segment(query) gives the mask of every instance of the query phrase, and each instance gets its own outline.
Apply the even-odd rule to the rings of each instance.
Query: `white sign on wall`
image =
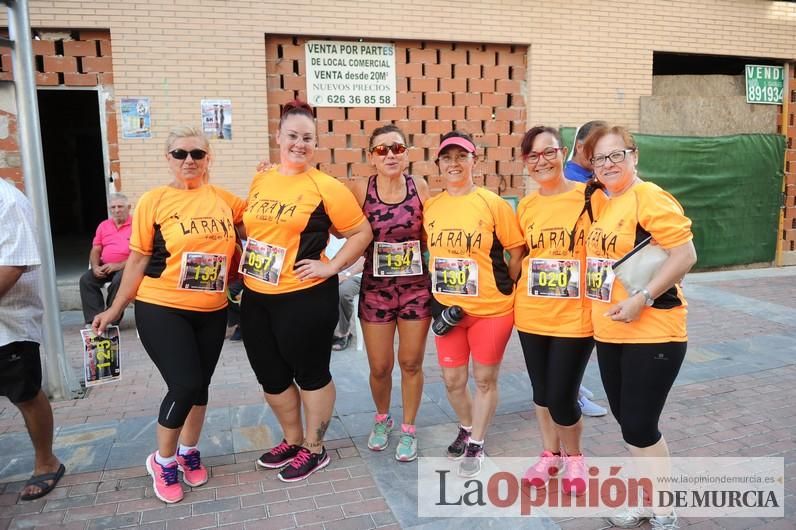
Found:
[[[396,101],[395,45],[390,43],[357,42],[345,41],[309,41],[305,44],[307,92],[309,103],[317,107],[395,107]]]

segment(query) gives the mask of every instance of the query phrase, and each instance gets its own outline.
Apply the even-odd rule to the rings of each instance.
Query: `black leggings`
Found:
[[[624,344],[597,342],[598,361],[602,380],[612,412],[620,425],[624,441],[633,446],[641,448],[652,446],[660,440],[661,434],[658,428],[658,422],[669,392],[678,374],[687,350],[687,342],[678,342],[643,344]]]
[[[226,327],[226,309],[209,312],[192,311],[161,306],[140,301],[135,301],[135,319],[141,342],[167,384],[168,391],[161,404],[158,422],[164,427],[173,429],[182,427],[193,405],[203,406],[208,404],[208,388],[223,346]]]
[[[241,302],[241,333],[248,358],[259,383],[267,394],[280,394],[289,388],[293,381],[303,390],[319,390],[331,382],[330,363],[333,333],[338,321],[339,309],[338,279],[335,275],[319,284],[302,290],[278,294],[262,294],[245,287]]]
[[[582,415],[577,401],[580,384],[594,345],[592,337],[580,338],[552,337],[518,331],[529,377],[533,388],[533,400],[536,405],[548,408],[554,423],[563,426],[571,426],[577,423]]]

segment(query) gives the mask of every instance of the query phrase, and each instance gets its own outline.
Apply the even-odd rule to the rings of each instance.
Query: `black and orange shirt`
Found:
[[[644,307],[636,321],[629,323],[614,320],[604,315],[610,306],[627,298],[629,294],[619,280],[615,280],[611,265],[630,251],[649,234],[664,249],[680,246],[692,240],[691,221],[684,214],[684,210],[674,197],[653,183],[645,182],[635,185],[621,195],[609,198],[586,238],[587,262],[586,294],[592,301],[592,318],[595,340],[612,343],[647,343],[682,342],[687,340],[686,323],[687,303],[678,284],[656,299],[652,307]]]
[[[496,194],[483,188],[476,188],[469,193],[461,196],[451,196],[445,191],[431,198],[425,203],[423,221],[429,253],[429,268],[432,280],[432,293],[438,302],[445,305],[460,305],[467,314],[477,316],[502,316],[513,311],[514,283],[510,277],[504,255],[504,250],[520,247],[524,244],[515,215],[510,205]]]
[[[521,275],[515,296],[514,316],[517,329],[524,332],[555,337],[590,337],[592,333],[591,311],[590,302],[584,295],[586,254],[585,243],[591,222],[588,212],[584,210],[584,184],[578,182],[571,190],[555,195],[546,196],[533,192],[521,200],[517,208],[517,217],[529,254],[523,261]],[[592,214],[597,216],[605,202],[605,196],[599,189],[591,197]]]
[[[299,280],[294,271],[296,262],[306,259],[329,261],[323,252],[328,242],[330,229],[335,228],[339,233],[351,230],[366,220],[353,194],[338,180],[315,169],[296,175],[284,175],[275,168],[255,175],[249,192],[248,203],[243,219],[248,238],[241,262],[245,285],[252,290],[266,294],[286,293],[308,288],[321,283],[322,279]]]
[[[144,276],[136,295],[136,300],[169,307],[207,312],[224,308],[227,304],[226,285],[236,241],[234,225],[240,222],[245,205],[244,201],[227,191],[209,184],[195,189],[179,189],[168,186],[158,187],[144,194],[139,200],[133,215],[130,249],[150,257]]]

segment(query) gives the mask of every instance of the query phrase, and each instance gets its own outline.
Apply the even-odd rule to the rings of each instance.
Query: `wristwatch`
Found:
[[[645,300],[645,305],[648,306],[652,306],[654,302],[654,298],[653,298],[648,290],[649,289],[643,288],[645,289],[635,290],[632,292],[632,296],[636,296],[635,295],[640,293],[644,296]]]

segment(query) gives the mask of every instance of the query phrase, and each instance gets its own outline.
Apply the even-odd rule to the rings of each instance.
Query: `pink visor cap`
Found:
[[[461,137],[450,137],[443,141],[438,148],[436,154],[437,159],[441,152],[446,148],[450,146],[458,146],[464,149],[470,153],[475,153],[476,149],[473,143],[465,138]]]

